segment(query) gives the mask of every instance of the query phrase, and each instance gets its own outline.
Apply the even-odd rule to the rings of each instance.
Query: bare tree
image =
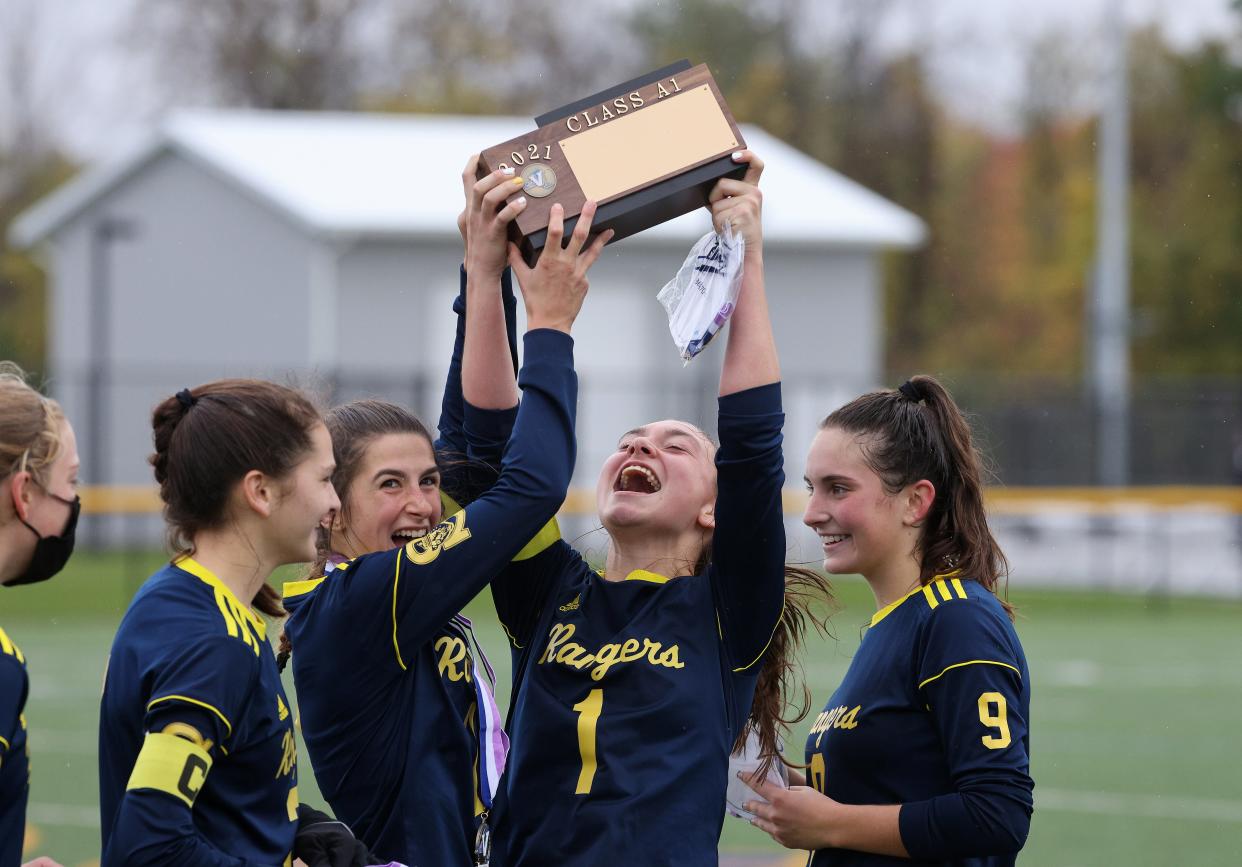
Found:
[[[0,6],[0,217],[9,209],[12,202],[20,197],[27,180],[51,150],[51,141],[37,95],[37,60],[35,53],[42,20],[39,6],[34,2],[17,1]]]
[[[373,0],[214,0],[202,3],[171,3],[166,0],[136,0],[132,31],[133,41],[140,50],[149,50],[160,80],[173,90],[172,96],[200,95],[227,105],[277,109],[348,109],[358,106],[363,49],[359,35]]]
[[[395,44],[388,52],[394,74],[384,88],[387,104],[408,109],[462,113],[493,112],[511,114],[538,113],[648,70],[625,65],[625,59],[640,55],[618,14],[618,8],[628,8],[629,3],[592,3],[589,15],[566,15],[568,7],[559,0],[528,0],[513,4],[488,0],[424,0],[395,12],[392,23]]]

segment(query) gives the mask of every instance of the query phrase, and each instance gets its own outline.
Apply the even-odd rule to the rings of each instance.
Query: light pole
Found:
[[[1096,482],[1118,487],[1129,482],[1130,444],[1129,428],[1131,380],[1130,373],[1129,163],[1129,135],[1127,33],[1122,2],[1115,0],[1110,5],[1107,38],[1109,47],[1105,86],[1097,140],[1097,227],[1095,271],[1092,287],[1090,374],[1095,419],[1095,452]]]
[[[89,435],[86,445],[87,475],[96,486],[110,482],[109,466],[105,456],[109,453],[106,437],[110,421],[108,410],[112,351],[111,341],[112,307],[112,247],[116,242],[130,240],[138,235],[135,221],[113,216],[104,216],[92,226],[90,238],[90,260],[88,318],[87,423]],[[90,543],[97,550],[103,539],[102,519],[98,516],[91,523]]]
[[[1117,487],[1129,482],[1130,447],[1129,424],[1130,409],[1129,216],[1128,198],[1129,168],[1127,31],[1122,0],[1111,0],[1106,13],[1104,82],[1096,142],[1097,154],[1097,192],[1096,241],[1090,300],[1089,382],[1094,425],[1093,467],[1095,484]],[[1089,544],[1093,552],[1101,541],[1107,546],[1116,530],[1114,517],[1106,513],[1090,517]]]

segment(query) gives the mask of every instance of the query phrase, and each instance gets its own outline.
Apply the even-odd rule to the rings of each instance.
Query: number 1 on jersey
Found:
[[[590,792],[597,768],[596,745],[596,732],[597,722],[602,710],[602,688],[591,690],[585,699],[573,706],[573,710],[579,712],[577,727],[578,742],[582,763],[575,794],[586,794]]]

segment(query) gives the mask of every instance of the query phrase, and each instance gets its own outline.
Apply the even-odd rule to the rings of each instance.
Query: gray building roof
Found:
[[[243,111],[197,111],[172,114],[141,145],[116,160],[89,169],[23,213],[12,225],[8,237],[19,248],[41,243],[162,154],[173,151],[264,202],[313,235],[336,238],[454,236],[461,203],[460,173],[467,155],[534,129],[533,122],[524,118]],[[765,160],[765,239],[776,243],[909,249],[922,243],[927,229],[919,218],[756,127],[742,125],[747,144]],[[697,239],[707,228],[706,214],[690,214],[643,233],[644,240],[682,243]]]

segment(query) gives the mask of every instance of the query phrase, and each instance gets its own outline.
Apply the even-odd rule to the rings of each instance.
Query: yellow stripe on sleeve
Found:
[[[281,596],[288,598],[306,594],[312,591],[325,580],[322,576],[318,578],[284,582]]]
[[[221,594],[217,592],[215,595],[215,600],[226,625],[228,633],[232,637],[240,637],[238,626],[225,600]]]
[[[970,665],[980,664],[1001,666],[1010,669],[1016,673],[1021,677],[1021,673],[1018,668],[1010,664],[993,660],[971,660],[948,666],[938,674],[925,680],[918,685],[919,689],[936,680],[952,669]]]
[[[953,588],[959,598],[966,599],[967,595],[962,584],[960,579],[956,578],[952,578],[951,581]]]
[[[498,618],[497,621],[500,624],[508,639],[517,649],[522,649],[524,646],[517,642],[516,639],[505,623]]]
[[[781,611],[771,633],[768,641],[758,655],[749,664],[732,670],[735,674],[745,671],[753,666],[760,661],[774,638],[777,630],[780,626],[784,616],[785,610],[785,606],[783,601]],[[719,615],[717,612],[718,626],[719,624]]]
[[[939,601],[937,598],[930,585],[924,585],[921,589],[931,609],[935,609],[939,605]]]
[[[127,791],[139,789],[153,789],[174,796],[191,809],[213,763],[209,753],[190,741],[172,734],[158,733],[147,733],[126,787]]]
[[[4,630],[0,628],[0,651],[7,655],[13,656],[20,662],[24,663],[25,661],[20,649],[12,641]]]
[[[947,584],[942,580],[932,582],[932,585],[936,587],[944,601],[951,601],[953,597]]]
[[[540,530],[513,558],[513,562],[518,562],[535,557],[561,539],[559,524],[554,516]]]
[[[202,701],[188,697],[179,695],[169,695],[154,699],[147,704],[147,711],[157,704],[168,701],[180,701],[195,705],[206,709],[217,715],[225,725],[227,735],[231,735],[231,724],[226,716],[218,709],[212,705]]]
[[[394,576],[393,591],[392,613],[393,627],[393,642],[397,661],[403,671],[409,670],[402,658],[398,642],[397,603],[398,583],[401,570],[401,560],[404,555],[404,549],[400,549],[397,556]]]

